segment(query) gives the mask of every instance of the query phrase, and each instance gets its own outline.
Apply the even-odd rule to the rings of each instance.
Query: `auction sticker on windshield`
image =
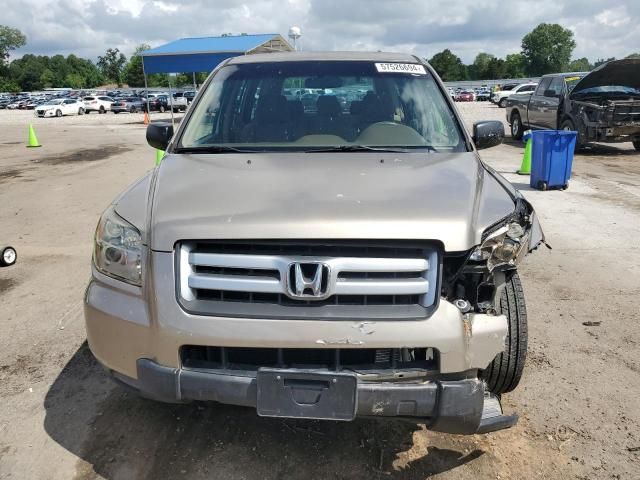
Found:
[[[383,73],[404,73],[426,75],[426,72],[424,66],[419,64],[399,63],[375,63],[376,68],[378,72]]]

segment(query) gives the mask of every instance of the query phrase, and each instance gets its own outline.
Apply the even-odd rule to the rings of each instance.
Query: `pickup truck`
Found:
[[[96,229],[92,273],[84,300],[87,336],[91,351],[116,381],[160,402],[212,401],[255,408],[260,416],[350,421],[359,416],[411,418],[433,430],[461,434],[485,433],[513,426],[518,416],[502,413],[499,396],[516,388],[523,372],[527,347],[527,312],[517,267],[521,259],[545,240],[535,213],[521,193],[479,158],[478,150],[500,144],[505,133],[502,121],[478,122],[469,134],[444,86],[431,66],[415,55],[374,52],[280,52],[241,56],[225,60],[210,76],[175,132],[171,123],[152,122],[146,131],[149,145],[167,152],[161,163],[120,196],[105,211]],[[287,97],[288,84],[323,91],[306,110],[299,96]],[[343,108],[339,92],[365,89],[366,93]]]
[[[567,73],[544,75],[533,95],[512,95],[507,99],[506,118],[511,127],[511,134],[516,139],[521,139],[526,129],[549,129],[578,131],[577,148],[581,147],[590,142],[633,142],[635,149],[640,151],[640,59],[624,59],[606,63],[588,73]]]

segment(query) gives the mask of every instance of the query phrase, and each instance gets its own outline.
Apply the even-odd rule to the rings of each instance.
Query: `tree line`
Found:
[[[472,64],[466,66],[460,58],[448,49],[434,55],[429,62],[444,81],[481,80],[491,80],[495,79],[537,77],[549,73],[589,71],[598,66],[616,58],[598,59],[592,63],[585,57],[572,60],[573,51],[576,46],[572,31],[557,24],[550,24],[542,23],[522,38],[521,52],[507,55],[503,58],[499,58],[489,53],[479,53]],[[627,58],[640,58],[640,52],[628,56]]]
[[[53,87],[67,87],[77,89],[94,88],[106,84],[127,85],[134,88],[144,87],[144,79],[141,53],[151,48],[146,44],[140,44],[129,59],[116,48],[110,48],[95,62],[72,55],[39,56],[27,54],[8,63],[10,51],[24,46],[28,39],[17,29],[0,25],[0,92],[35,91]],[[522,38],[521,53],[508,54],[505,58],[499,58],[489,53],[479,53],[472,64],[466,65],[448,48],[434,55],[429,61],[444,81],[475,80],[489,80],[493,79],[535,77],[548,73],[571,71],[586,71],[615,58],[599,59],[592,64],[587,58],[571,59],[576,44],[571,31],[557,24],[542,23]],[[170,77],[166,74],[152,74],[147,77],[149,87],[168,87]],[[191,85],[193,80],[192,74],[179,74],[170,81],[175,86]],[[197,73],[196,82],[201,85],[208,73]],[[628,56],[640,58],[640,53]]]
[[[66,87],[76,89],[89,89],[108,84],[121,86],[125,84],[134,88],[145,87],[141,53],[151,48],[146,44],[139,45],[129,59],[116,48],[109,48],[96,62],[78,57],[72,54],[66,57],[62,55],[46,56],[27,54],[8,63],[10,51],[26,45],[26,37],[17,29],[0,25],[0,92],[36,91],[56,87]],[[169,83],[169,74],[152,74],[147,76],[148,87],[167,87]],[[193,83],[193,74],[179,74],[170,79],[173,86],[187,86]],[[197,73],[196,82],[201,83],[205,80],[207,73]]]

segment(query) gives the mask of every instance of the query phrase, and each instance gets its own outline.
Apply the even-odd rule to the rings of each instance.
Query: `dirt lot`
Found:
[[[506,410],[522,415],[518,426],[510,430],[482,436],[461,437],[431,433],[414,424],[391,421],[358,420],[349,424],[259,419],[253,410],[219,405],[164,405],[142,400],[114,386],[96,364],[86,346],[81,303],[89,272],[92,235],[99,215],[117,193],[154,165],[154,151],[145,144],[141,115],[103,115],[35,120],[29,112],[0,112],[0,243],[12,243],[19,251],[18,265],[0,271],[0,478],[6,479],[255,478],[349,478],[534,479],[639,479],[640,473],[640,344],[638,298],[640,291],[640,155],[630,145],[598,146],[576,157],[570,190],[539,192],[528,188],[528,177],[513,175],[520,162],[523,145],[511,141],[483,153],[483,158],[513,182],[535,205],[553,250],[543,249],[528,257],[521,270],[530,317],[530,351],[523,381],[517,391],[504,397]],[[505,111],[489,104],[466,104],[459,107],[467,122],[503,117]],[[28,122],[33,121],[43,148],[25,149]]]

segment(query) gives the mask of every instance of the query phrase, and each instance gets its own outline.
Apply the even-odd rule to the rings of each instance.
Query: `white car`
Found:
[[[506,108],[506,101],[509,96],[515,94],[521,94],[525,93],[532,94],[535,90],[537,86],[537,83],[523,83],[509,90],[503,90],[495,92],[491,98],[492,102],[496,104],[501,108]]]
[[[39,117],[54,117],[52,116],[60,117],[64,115],[83,115],[85,112],[85,104],[79,100],[62,98],[63,99],[53,99],[39,106],[35,110],[35,115]]]
[[[106,112],[111,110],[111,105],[114,101],[114,99],[110,97],[106,96],[84,96],[83,101],[86,114],[92,111],[96,111],[100,114],[106,113]]]

